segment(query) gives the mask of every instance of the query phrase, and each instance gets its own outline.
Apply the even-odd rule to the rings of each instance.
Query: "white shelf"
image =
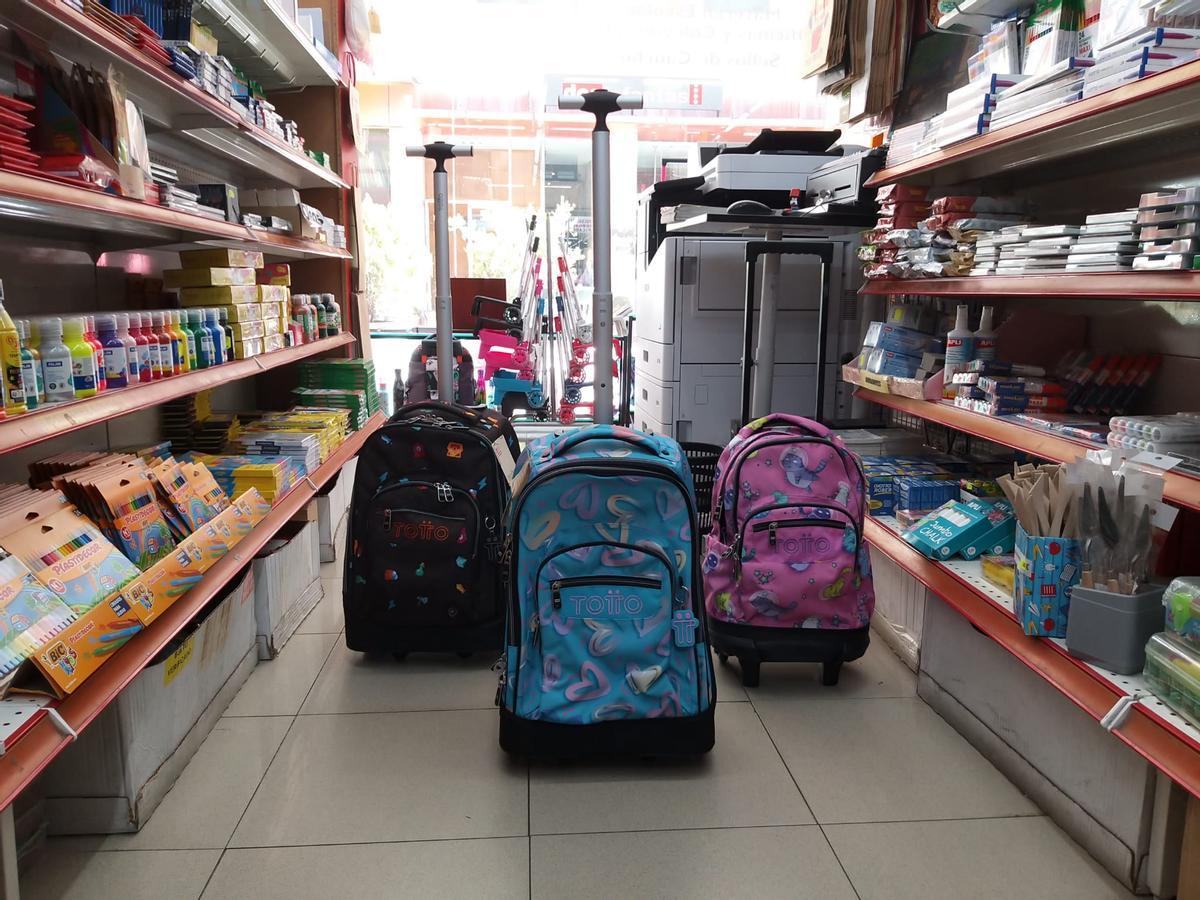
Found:
[[[979,34],[986,33],[994,20],[1004,18],[1031,6],[1030,0],[960,0],[957,9],[943,15],[938,24],[940,28],[946,29],[956,27]]]
[[[334,86],[342,83],[342,79],[299,24],[270,0],[197,0],[192,11],[196,20],[211,28],[218,39],[221,52],[268,90],[309,86]]]

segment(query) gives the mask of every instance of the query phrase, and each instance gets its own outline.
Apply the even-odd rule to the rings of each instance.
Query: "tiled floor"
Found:
[[[744,690],[732,668],[720,668],[715,752],[695,763],[530,766],[507,759],[498,748],[491,659],[412,658],[405,663],[367,660],[343,647],[339,566],[327,565],[326,596],[275,661],[260,665],[140,835],[54,840],[22,885],[25,898],[206,898],[543,898],[624,897],[934,898],[1128,898],[1127,894],[920,699],[911,672],[878,640],[864,659],[845,668],[838,688],[821,688],[815,666],[765,666],[762,688]]]

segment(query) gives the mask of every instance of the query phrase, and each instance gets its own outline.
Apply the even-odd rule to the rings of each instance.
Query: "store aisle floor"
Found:
[[[411,658],[408,662],[370,661],[345,649],[342,637],[340,566],[324,568],[326,595],[276,661],[260,664],[141,834],[53,840],[22,885],[24,899],[320,898],[685,897],[887,898],[1047,898],[1089,900],[1131,897],[917,696],[914,675],[877,639],[864,659],[846,667],[837,688],[821,688],[815,666],[765,666],[762,689],[743,690],[733,668],[719,667],[718,743],[710,757],[696,763],[534,766],[511,762],[499,750],[490,659]]]

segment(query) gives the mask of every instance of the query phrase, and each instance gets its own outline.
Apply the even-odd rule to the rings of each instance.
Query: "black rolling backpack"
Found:
[[[458,407],[437,401],[424,401],[405,406],[367,440],[360,454],[354,483],[345,556],[343,587],[347,645],[351,650],[402,655],[412,651],[446,651],[462,653],[501,649],[504,613],[500,566],[502,514],[510,496],[509,480],[519,451],[515,433],[505,417],[490,410]]]

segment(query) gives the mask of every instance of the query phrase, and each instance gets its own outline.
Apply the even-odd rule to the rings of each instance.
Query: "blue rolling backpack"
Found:
[[[696,515],[691,474],[681,449],[675,441],[617,426],[599,425],[531,441],[519,460],[507,515],[505,561],[508,580],[506,643],[499,688],[501,748],[511,753],[534,757],[564,758],[621,755],[662,757],[699,755],[713,748],[715,684],[706,635],[699,565],[694,542]]]

